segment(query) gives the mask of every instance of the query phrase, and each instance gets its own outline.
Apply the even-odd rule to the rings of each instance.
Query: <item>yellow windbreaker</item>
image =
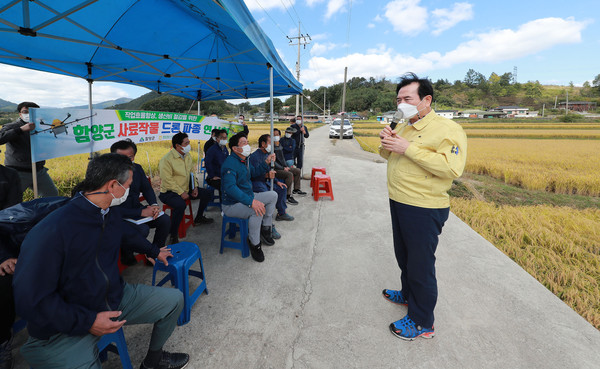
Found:
[[[189,192],[189,182],[191,178],[190,174],[192,171],[193,165],[193,161],[190,153],[186,154],[184,158],[173,148],[159,161],[159,172],[161,180],[160,192],[163,193],[169,191],[175,192],[180,195],[184,192]],[[194,177],[196,186],[198,185],[198,181],[196,177]]]
[[[396,128],[398,135],[404,137],[411,143],[404,155],[394,153],[379,147],[380,155],[388,160],[387,173],[387,180],[389,196],[394,201],[409,205],[426,208],[444,208],[449,207],[449,197],[447,192],[451,187],[453,179],[460,177],[464,169],[467,155],[467,138],[461,126],[449,119],[441,117],[432,111],[413,125],[401,124]]]

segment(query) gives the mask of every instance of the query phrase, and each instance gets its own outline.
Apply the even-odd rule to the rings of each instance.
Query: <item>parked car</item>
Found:
[[[340,138],[341,120],[342,119],[338,118],[331,123],[329,133],[329,138]],[[352,124],[349,119],[344,119],[344,127],[343,138],[353,138],[353,129]]]

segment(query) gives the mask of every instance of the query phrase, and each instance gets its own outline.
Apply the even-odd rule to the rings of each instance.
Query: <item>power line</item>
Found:
[[[286,33],[283,30],[280,26],[271,16],[267,11],[260,3],[258,0],[254,0],[260,7],[273,23],[274,23],[284,36],[285,37],[287,37]]]
[[[288,9],[283,0],[280,0],[284,8],[292,21],[293,24],[297,23],[296,22],[295,18],[294,20],[291,14]],[[299,22],[299,17],[298,20]]]
[[[352,0],[349,0],[348,20],[346,38],[346,46],[347,50],[346,55],[347,57],[349,55],[350,37],[351,16],[352,8]]]

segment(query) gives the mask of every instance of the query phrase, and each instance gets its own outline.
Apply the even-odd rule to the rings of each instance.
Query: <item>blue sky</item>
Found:
[[[300,21],[302,34],[309,34],[313,40],[301,52],[301,82],[310,89],[342,82],[344,67],[348,66],[348,77],[384,77],[394,80],[405,72],[412,71],[432,79],[462,80],[470,67],[488,76],[493,72],[500,74],[513,71],[513,66],[518,68],[517,78],[519,82],[539,80],[543,84],[580,85],[600,74],[600,25],[597,18],[600,14],[600,3],[596,0],[561,1],[509,0],[498,2],[479,0],[452,2],[432,0],[244,0],[263,29],[273,42],[284,62],[294,74],[298,47],[289,46],[288,36],[297,36]],[[87,84],[82,80],[22,70],[0,64],[0,98],[11,101],[34,100],[45,106],[67,106],[87,104]],[[120,97],[136,98],[147,91],[143,89],[116,84],[94,83],[94,101],[98,102]]]

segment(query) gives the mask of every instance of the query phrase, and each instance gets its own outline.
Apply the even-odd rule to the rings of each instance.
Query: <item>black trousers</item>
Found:
[[[394,248],[398,265],[401,271],[402,292],[408,301],[408,315],[416,324],[430,329],[434,322],[434,310],[437,300],[438,293],[435,269],[435,253],[443,226],[449,215],[449,208],[431,209],[412,206],[396,202],[390,199],[390,207],[393,231]]]
[[[164,193],[159,193],[159,199],[165,204],[169,205],[172,209],[171,218],[170,235],[177,238],[179,225],[184,215],[186,207],[186,201],[179,195],[173,192],[169,191]],[[199,218],[203,215],[211,197],[211,191],[203,188],[198,188],[198,197],[192,197],[190,192],[190,200],[200,199],[199,206],[197,211],[195,217]]]
[[[294,157],[296,165],[297,168],[301,169],[303,165],[304,148],[304,144],[299,145],[301,146],[296,147],[294,154]]]
[[[13,276],[9,274],[0,277],[0,304],[1,308],[0,313],[0,343],[3,343],[11,338],[11,331],[15,318],[15,310],[12,283]]]

